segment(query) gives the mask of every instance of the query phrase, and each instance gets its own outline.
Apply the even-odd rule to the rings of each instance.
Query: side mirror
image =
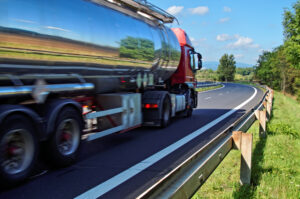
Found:
[[[197,53],[198,59],[198,69],[199,71],[202,67],[202,55],[199,53]]]

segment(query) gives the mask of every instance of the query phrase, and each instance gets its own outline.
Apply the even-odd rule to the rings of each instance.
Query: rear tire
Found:
[[[38,149],[38,145],[35,133],[34,125],[30,119],[23,115],[16,114],[7,117],[2,124],[0,130],[0,181],[3,186],[8,187],[12,186],[19,183],[23,181],[30,176],[34,167],[37,157]]]
[[[78,153],[81,140],[82,125],[82,121],[78,111],[71,107],[66,107],[62,109],[57,117],[55,124],[55,129],[47,143],[46,150],[48,153],[45,155],[49,155],[50,161],[51,159],[51,164],[57,167],[64,167],[69,165],[73,163],[77,158]]]
[[[171,117],[171,106],[170,99],[167,97],[166,96],[163,102],[163,108],[162,112],[161,119],[160,127],[163,128],[167,127],[169,125]]]

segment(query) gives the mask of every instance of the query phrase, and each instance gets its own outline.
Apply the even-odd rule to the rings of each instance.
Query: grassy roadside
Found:
[[[258,123],[256,122],[248,131],[253,133],[253,142],[252,177],[252,185],[241,186],[239,183],[240,151],[231,151],[228,155],[198,192],[194,195],[193,199],[208,198],[296,198],[300,198],[300,157],[299,153],[300,149],[300,124],[299,120],[300,116],[300,104],[295,100],[285,96],[281,93],[275,92],[273,112],[273,116],[267,128],[268,136],[266,139],[259,139],[258,132]]]
[[[221,84],[219,85],[207,87],[196,88],[196,91],[201,92],[215,89],[223,87],[223,85]]]

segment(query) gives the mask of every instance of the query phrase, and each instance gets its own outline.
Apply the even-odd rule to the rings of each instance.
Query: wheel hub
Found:
[[[58,148],[61,154],[66,155],[73,153],[75,151],[79,144],[80,130],[78,125],[74,119],[67,119],[63,121],[62,121],[59,126],[59,131],[58,144]]]
[[[63,132],[62,135],[62,141],[69,141],[71,138],[72,137],[70,133],[68,132]]]
[[[23,150],[21,147],[13,146],[9,146],[7,149],[7,153],[9,156],[13,156],[22,154]]]

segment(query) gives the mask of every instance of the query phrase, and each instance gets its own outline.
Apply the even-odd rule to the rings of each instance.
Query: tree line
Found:
[[[265,51],[261,54],[255,67],[255,78],[259,80],[262,84],[266,84],[276,90],[278,90],[297,96],[297,99],[300,100],[300,0],[298,0],[293,6],[293,10],[285,10],[282,24],[284,28],[284,43],[276,48],[272,52]]]

